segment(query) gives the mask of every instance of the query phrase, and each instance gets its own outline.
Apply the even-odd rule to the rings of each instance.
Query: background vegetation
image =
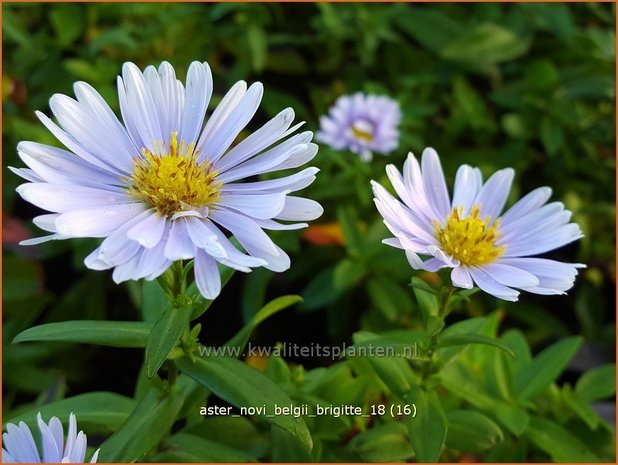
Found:
[[[14,148],[21,139],[58,145],[34,116],[35,109],[49,114],[48,101],[53,93],[71,94],[74,81],[87,80],[117,110],[115,78],[125,60],[143,67],[169,60],[181,78],[192,60],[209,61],[215,77],[214,105],[236,80],[263,81],[266,91],[263,103],[250,128],[255,128],[286,106],[293,107],[308,129],[318,130],[318,119],[340,94],[360,91],[389,95],[398,100],[403,112],[400,149],[365,165],[355,155],[322,147],[313,164],[322,170],[306,196],[322,202],[326,213],[309,231],[274,233],[275,241],[292,254],[292,270],[281,275],[262,270],[246,275],[236,274],[211,310],[201,318],[206,340],[213,346],[224,342],[270,298],[284,294],[301,293],[305,302],[265,322],[252,337],[256,344],[271,345],[281,342],[341,344],[359,330],[377,332],[416,327],[419,306],[409,285],[411,272],[402,253],[379,243],[387,234],[373,205],[369,179],[385,180],[384,167],[388,162],[400,167],[409,150],[418,155],[428,145],[439,151],[450,186],[457,166],[464,163],[480,166],[486,177],[498,168],[513,166],[517,173],[510,202],[539,185],[552,186],[554,199],[564,202],[587,237],[547,256],[588,264],[568,296],[548,297],[526,295],[515,305],[479,295],[450,319],[490,316],[500,323],[500,333],[512,328],[520,329],[535,352],[575,334],[586,340],[560,381],[572,383],[583,370],[613,361],[615,342],[615,5],[606,3],[564,4],[148,4],[3,4],[3,381],[3,412],[6,420],[26,409],[85,392],[107,390],[130,396],[142,362],[141,352],[62,343],[10,345],[14,335],[34,324],[73,319],[138,320],[141,292],[138,283],[115,287],[108,273],[85,270],[82,259],[97,245],[95,240],[58,241],[31,248],[18,247],[17,242],[36,233],[29,220],[39,212],[14,193],[20,181],[6,166],[22,166]],[[257,434],[249,422],[244,431],[257,439],[243,447],[244,454],[272,460],[397,460],[411,457],[403,442],[374,452],[379,437],[357,435],[369,425],[345,424],[325,427],[329,434],[319,437],[320,425],[309,425],[322,443],[315,456],[305,456],[279,432]],[[269,360],[269,373],[280,383],[303,389],[300,379],[317,380],[316,368],[331,364],[325,359]],[[490,460],[560,460],[560,452],[531,440],[530,450],[516,451],[506,439]],[[598,443],[601,457],[611,456],[607,429],[601,432],[585,423]],[[208,438],[215,436],[219,426],[210,424],[198,432]],[[344,384],[344,374],[330,370],[331,382]],[[400,433],[392,421],[384,432],[395,438]],[[328,391],[319,394],[331,401],[341,395]],[[547,413],[571,428],[570,419]],[[349,384],[360,395],[370,388]],[[449,460],[463,457],[455,451]],[[435,276],[420,276],[431,283]]]

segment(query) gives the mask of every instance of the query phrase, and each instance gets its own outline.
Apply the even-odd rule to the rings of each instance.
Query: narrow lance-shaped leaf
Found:
[[[146,348],[145,357],[148,377],[151,378],[160,368],[184,332],[188,327],[194,307],[192,302],[178,308],[169,304],[149,334]]]
[[[68,424],[69,413],[73,411],[78,419],[80,427],[89,432],[109,433],[118,429],[135,407],[135,401],[119,394],[108,392],[91,392],[60,400],[22,412],[18,415],[5,419],[6,422],[17,424],[22,421],[32,428],[36,428],[37,422],[37,412],[41,413],[42,417],[46,420],[53,416],[58,417],[63,423]]]
[[[182,372],[190,376],[222,399],[237,407],[265,407],[269,415],[261,416],[265,420],[283,428],[299,438],[308,448],[312,448],[312,439],[303,419],[290,416],[274,415],[272,409],[275,404],[280,406],[291,405],[292,401],[285,392],[271,380],[260,372],[233,358],[222,357],[197,358],[193,360],[186,356],[174,361]]]
[[[78,320],[39,325],[25,330],[15,337],[13,343],[36,341],[50,341],[94,344],[115,347],[145,347],[148,335],[152,327],[150,323],[140,322],[108,321]]]
[[[246,325],[231,339],[225,344],[228,346],[233,346],[244,347],[248,341],[252,331],[261,323],[275,314],[297,303],[302,301],[302,297],[295,295],[286,295],[274,299],[260,309],[252,318],[250,322]]]

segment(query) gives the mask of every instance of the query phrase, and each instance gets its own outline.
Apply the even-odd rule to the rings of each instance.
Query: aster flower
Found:
[[[395,190],[403,203],[396,199],[379,184],[372,180],[375,202],[385,224],[395,237],[383,240],[385,244],[405,250],[408,261],[413,268],[433,271],[450,267],[452,284],[462,288],[472,288],[474,284],[484,291],[504,300],[517,301],[519,293],[516,289],[538,294],[563,294],[572,287],[580,264],[570,264],[544,258],[531,257],[560,247],[582,237],[582,232],[577,224],[569,223],[571,214],[560,202],[546,203],[552,194],[549,187],[538,188],[527,194],[502,214],[515,172],[509,168],[497,171],[484,183],[479,169],[464,165],[457,170],[452,201],[449,196],[438,154],[429,147],[423,153],[421,165],[411,153],[404,164],[403,175],[392,165],[387,166],[387,174]]]
[[[360,155],[364,161],[371,161],[374,152],[386,155],[397,148],[399,136],[397,127],[401,118],[401,113],[397,102],[385,96],[367,95],[359,92],[353,95],[346,95],[339,97],[329,111],[329,115],[320,117],[320,124],[321,128],[316,137],[320,141],[325,143],[337,150],[349,150]]]
[[[52,213],[34,217],[34,223],[51,235],[22,242],[31,245],[51,240],[85,237],[104,238],[100,246],[85,259],[87,267],[98,270],[114,268],[113,278],[117,283],[131,279],[155,279],[175,261],[195,259],[195,281],[204,298],[213,299],[220,293],[221,284],[216,262],[243,271],[262,266],[274,271],[283,271],[290,267],[289,256],[266,235],[265,230],[305,228],[306,223],[280,223],[312,220],[322,215],[322,207],[314,201],[289,194],[310,185],[319,169],[311,167],[279,179],[243,182],[245,178],[301,166],[313,158],[317,151],[310,130],[291,136],[303,123],[290,128],[295,112],[289,107],[239,143],[232,145],[257,111],[264,88],[259,82],[249,86],[242,80],[233,86],[203,125],[214,84],[208,63],[193,62],[190,66],[185,88],[168,62],[157,69],[149,65],[143,73],[133,63],[125,63],[117,81],[122,123],[95,89],[81,81],[74,85],[76,99],[56,94],[50,99],[50,107],[59,125],[40,112],[36,115],[68,150],[30,142],[21,142],[18,146],[19,155],[28,167],[12,170],[30,182],[19,186],[17,191],[27,201]],[[245,250],[238,250],[229,240],[224,231],[232,233]]]
[[[23,421],[16,425],[9,422],[6,427],[7,432],[3,434],[2,462],[10,463],[84,463],[87,444],[87,438],[83,431],[77,432],[76,416],[71,412],[69,420],[69,428],[65,444],[64,440],[63,425],[57,417],[53,417],[45,424],[39,412],[37,419],[41,439],[42,451],[42,460],[29,427]],[[92,456],[90,463],[96,463],[99,451],[98,449]]]

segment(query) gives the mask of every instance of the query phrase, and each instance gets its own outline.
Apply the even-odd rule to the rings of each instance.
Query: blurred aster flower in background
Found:
[[[399,139],[399,133],[397,127],[401,118],[400,108],[397,102],[385,96],[365,95],[359,92],[353,95],[346,95],[339,97],[329,111],[329,115],[320,117],[320,130],[316,136],[318,140],[327,144],[337,150],[349,150],[360,155],[362,160],[371,161],[374,152],[386,155],[398,147]]]
[[[559,202],[546,203],[552,194],[549,187],[538,188],[526,195],[500,216],[508,196],[515,172],[509,168],[497,171],[483,184],[480,169],[462,165],[457,171],[452,202],[449,196],[438,154],[429,147],[423,153],[421,166],[411,153],[404,164],[403,175],[392,165],[387,166],[387,174],[395,190],[403,203],[396,199],[381,185],[372,180],[376,205],[387,227],[395,236],[382,242],[405,250],[410,265],[415,269],[434,271],[444,268],[452,268],[451,279],[454,286],[471,289],[474,283],[484,291],[504,300],[517,301],[519,293],[515,288],[538,294],[563,294],[572,287],[580,264],[570,264],[548,259],[529,257],[550,251],[583,237],[578,225],[570,222],[571,213]],[[423,261],[419,255],[432,257]]]
[[[53,417],[45,424],[40,413],[36,416],[41,437],[42,451],[42,460],[29,427],[23,421],[16,425],[9,422],[6,427],[7,432],[3,434],[2,462],[10,463],[84,463],[87,445],[87,438],[83,431],[77,432],[76,416],[71,412],[69,420],[69,428],[65,444],[62,424],[57,417]],[[99,451],[98,449],[92,456],[90,463],[96,463]]]
[[[189,68],[186,88],[177,80],[172,66],[165,62],[157,69],[150,65],[143,73],[132,63],[125,63],[117,83],[123,125],[97,91],[84,82],[75,83],[74,89],[77,100],[58,94],[51,97],[50,106],[60,126],[38,111],[37,116],[69,151],[31,142],[21,142],[18,146],[19,157],[30,167],[12,170],[29,181],[16,189],[24,199],[52,213],[34,217],[34,223],[52,235],[21,242],[35,244],[49,240],[82,237],[105,238],[100,246],[85,259],[88,268],[100,270],[114,268],[113,277],[116,282],[144,278],[150,280],[159,276],[175,261],[195,258],[195,280],[202,295],[211,300],[219,294],[221,285],[217,262],[247,273],[253,267],[263,266],[274,271],[284,271],[291,265],[288,255],[267,236],[263,229],[295,229],[305,227],[306,223],[281,223],[277,220],[296,222],[315,219],[323,213],[322,207],[314,201],[288,194],[304,188],[313,182],[318,169],[312,167],[279,179],[242,183],[243,178],[301,166],[313,158],[317,151],[310,130],[288,138],[302,123],[290,128],[295,112],[289,107],[232,148],[237,136],[253,117],[262,99],[263,86],[257,82],[248,88],[244,81],[236,82],[203,125],[213,88],[211,72],[207,63],[193,62]],[[224,230],[231,231],[247,253],[240,252],[226,237]]]

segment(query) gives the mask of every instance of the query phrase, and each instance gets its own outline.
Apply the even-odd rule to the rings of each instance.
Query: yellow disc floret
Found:
[[[169,147],[163,146],[163,150],[158,150],[159,146],[155,147],[160,154],[143,148],[140,156],[133,157],[134,171],[128,181],[128,192],[161,214],[170,217],[177,213],[188,210],[202,208],[216,202],[220,195],[221,182],[216,182],[217,173],[208,161],[198,161],[199,152],[195,150],[195,144],[186,145],[182,141],[178,144],[176,131],[171,136]]]
[[[504,253],[505,247],[496,245],[496,241],[500,236],[498,219],[492,223],[491,217],[487,216],[483,219],[479,216],[480,212],[479,206],[475,205],[466,217],[463,217],[463,207],[454,207],[447,218],[446,225],[442,226],[436,222],[434,224],[436,236],[445,252],[465,265],[471,266],[488,264],[494,261]]]

